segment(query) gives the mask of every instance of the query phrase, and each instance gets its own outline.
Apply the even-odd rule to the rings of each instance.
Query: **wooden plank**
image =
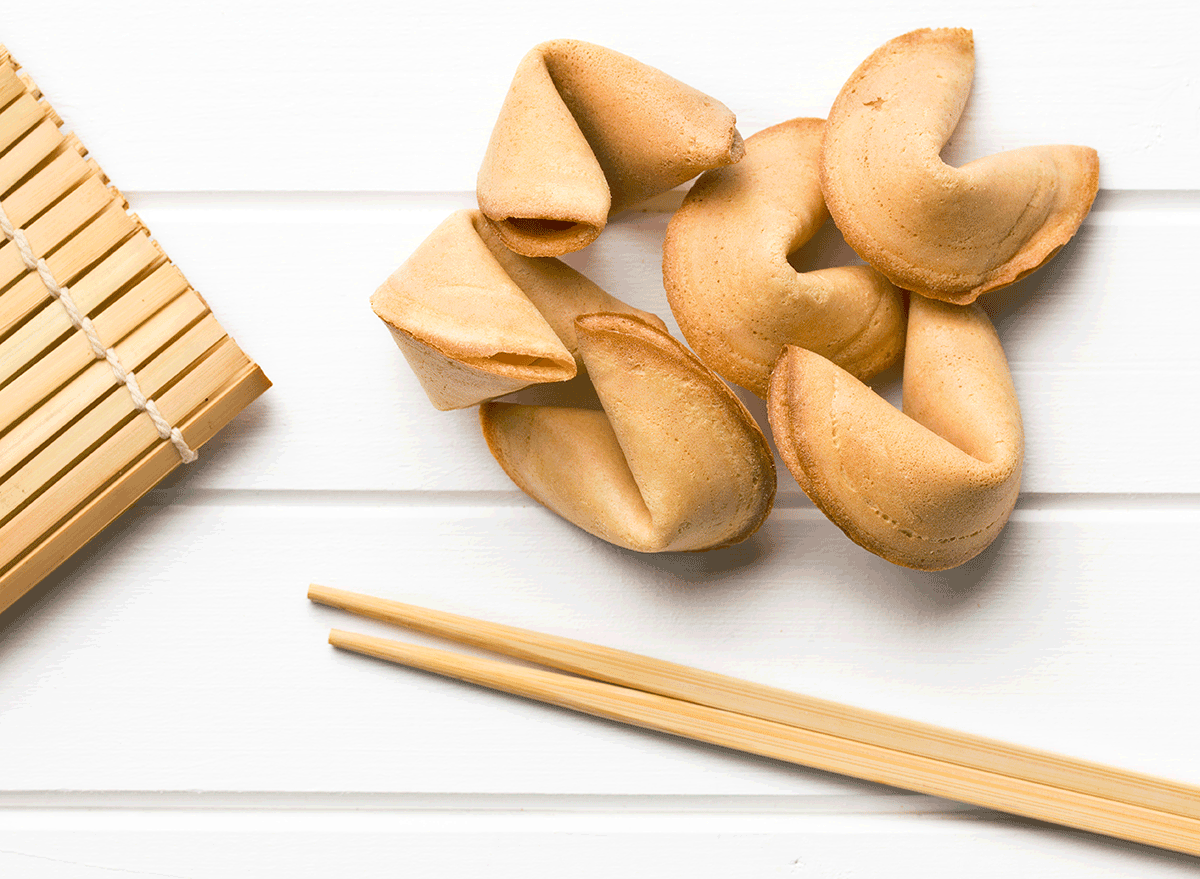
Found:
[[[840,779],[608,724],[335,652],[324,644],[329,630],[351,618],[305,602],[307,581],[320,581],[640,652],[820,697],[1193,784],[1200,781],[1194,738],[1200,706],[1179,696],[1179,681],[1200,672],[1200,649],[1193,632],[1200,596],[1188,581],[1196,508],[1018,510],[1005,533],[976,563],[934,576],[898,569],[859,550],[817,513],[781,510],[749,544],[716,553],[645,557],[612,548],[536,508],[430,498],[390,502],[361,498],[229,497],[193,504],[191,478],[126,520],[121,534],[72,564],[33,612],[6,630],[0,747],[27,755],[0,780],[4,790],[226,790],[561,795],[843,795],[874,790]],[[397,637],[391,626],[353,619],[365,632]],[[87,731],[65,722],[81,713],[90,718]],[[1135,583],[1157,584],[1152,601]]]
[[[1180,616],[1195,616],[1181,585],[1190,577],[1188,511],[1170,497],[1089,497],[1095,491],[1195,492],[1194,305],[1187,262],[1196,230],[1197,67],[1190,5],[1178,0],[1131,5],[1069,3],[1040,10],[1036,29],[1013,7],[934,0],[853,3],[810,16],[823,33],[797,62],[794,12],[773,1],[679,25],[676,9],[619,1],[603,10],[558,8],[549,30],[545,6],[457,1],[411,10],[349,0],[330,16],[298,16],[281,36],[285,3],[227,5],[208,18],[66,0],[50,29],[39,3],[5,10],[5,39],[52,84],[75,126],[135,200],[169,216],[155,230],[244,343],[281,371],[279,394],[205,449],[204,458],[51,580],[0,637],[0,729],[8,782],[46,789],[99,785],[95,808],[6,813],[1,872],[27,876],[152,872],[198,876],[311,875],[523,875],[941,875],[1092,877],[1190,875],[1196,865],[1056,835],[1041,827],[994,828],[982,817],[879,816],[873,821],[727,815],[710,794],[722,785],[806,805],[837,799],[835,780],[791,776],[772,766],[556,716],[393,674],[360,685],[355,665],[321,677],[330,657],[281,581],[323,575],[349,586],[415,584],[430,602],[650,648],[782,683],[811,681],[829,697],[974,718],[982,732],[1054,726],[1097,749],[1145,755],[1164,738],[1180,752],[1196,720],[1172,714],[1197,666]],[[1047,512],[1023,502],[1008,546],[971,577],[911,579],[853,563],[806,510],[781,510],[766,527],[799,517],[797,528],[716,560],[635,559],[573,538],[557,519],[533,510],[536,526],[512,528],[508,516],[523,503],[491,465],[469,412],[432,415],[363,300],[433,226],[401,229],[391,218],[434,200],[370,193],[455,191],[469,205],[481,154],[515,62],[538,38],[577,34],[649,61],[730,104],[745,135],[790,115],[823,115],[846,73],[882,40],[922,23],[976,28],[980,78],[949,153],[966,159],[1033,143],[1076,140],[1101,149],[1103,186],[1117,190],[1161,188],[1177,226],[1165,230],[1150,209],[1093,241],[1085,268],[1056,269],[1055,303],[1022,293],[1000,307],[1001,333],[1015,361],[1030,440],[1026,489],[1069,493]],[[213,795],[311,782],[361,805],[345,786],[479,786],[540,790],[503,815],[488,813],[488,797],[431,795],[435,811],[315,808],[303,794]],[[615,294],[656,303],[658,226],[614,224],[620,247],[579,257]],[[690,806],[672,798],[634,803],[622,820],[556,790],[695,790]],[[166,782],[198,790],[188,815],[156,800],[130,811],[103,789]],[[343,371],[340,381],[312,357],[316,338]],[[884,808],[896,798],[858,788],[853,793]],[[299,500],[322,506],[322,522],[309,522]],[[478,755],[469,728],[495,735]],[[434,515],[446,538],[410,519]],[[1143,539],[1152,528],[1165,530],[1156,552]]]
[[[977,82],[950,152],[963,162],[1005,149],[1048,143],[1080,143],[1100,148],[1103,186],[1118,189],[1199,189],[1200,169],[1194,159],[1200,124],[1194,115],[1200,61],[1190,47],[1190,6],[1182,0],[1155,0],[1139,5],[1068,2],[1040,12],[1036,29],[997,3],[922,0],[899,7],[871,0],[821,9],[821,38],[796,57],[794,29],[779,26],[788,9],[773,1],[743,5],[734,17],[699,15],[682,30],[675,9],[628,0],[612,0],[601,17],[587,7],[561,6],[548,21],[544,4],[528,2],[487,7],[476,0],[452,0],[396,23],[392,11],[373,0],[351,0],[338,8],[342,25],[318,35],[304,28],[281,40],[277,2],[238,10],[231,30],[218,15],[185,24],[192,41],[181,46],[174,17],[144,18],[75,6],[69,33],[47,34],[36,9],[9,11],[7,31],[21,34],[20,58],[30,69],[53,71],[78,131],[105,133],[113,145],[92,143],[126,191],[222,191],[471,192],[496,115],[520,57],[540,40],[571,35],[623,51],[721,100],[736,113],[743,136],[795,116],[824,116],[854,68],[884,41],[919,26],[971,26],[977,41]],[[132,26],[146,37],[135,56],[116,58],[97,33],[117,39]],[[328,125],[312,125],[313,107],[330,108]],[[177,161],[179,144],[187,144],[188,162]],[[296,62],[319,55],[327,67]],[[279,144],[305,144],[302,150],[279,149]]]
[[[889,782],[910,790],[933,791],[979,805],[1076,827],[1071,813],[1090,812],[1095,831],[1170,848],[1183,841],[1150,838],[1168,817],[1186,817],[1200,855],[1200,789],[911,721],[658,659],[651,656],[312,583],[306,597],[320,604],[393,625],[406,634],[417,632],[450,642],[452,649],[432,649],[403,640],[365,635],[342,627],[330,631],[329,642],[336,647],[586,713],[810,766],[824,764],[834,771],[861,778],[890,775]],[[1132,825],[1107,824],[1119,810],[1127,813]],[[501,656],[476,657],[464,647]],[[1027,795],[1000,803],[1017,789]]]
[[[576,879],[607,879],[613,875],[693,877],[699,879],[805,876],[839,877],[884,876],[908,879],[960,876],[965,864],[977,879],[1009,879],[1013,876],[1178,879],[1194,875],[1195,859],[1053,831],[1029,822],[1011,822],[986,814],[846,815],[792,811],[762,813],[734,808],[689,811],[667,800],[615,805],[531,802],[525,810],[454,801],[444,808],[372,810],[249,809],[124,809],[11,811],[3,816],[6,829],[0,833],[0,868],[26,879],[104,879],[122,873],[213,879],[249,879],[270,874],[309,879],[335,875],[392,879],[400,866],[407,878],[485,875],[499,879],[570,875]]]
[[[1200,858],[1200,819],[1099,795],[1103,785],[1092,778],[1085,792],[988,772],[969,766],[856,741],[697,704],[516,663],[333,629],[328,642],[335,647],[407,667],[605,719],[807,767],[955,800]],[[1191,812],[1200,788],[1173,786]],[[1151,784],[1173,787],[1156,779]],[[1096,771],[1101,778],[1108,770]]]
[[[309,195],[214,198],[182,196],[146,200],[139,209],[198,283],[237,303],[234,334],[290,376],[273,391],[271,407],[287,430],[265,426],[224,439],[230,450],[192,476],[191,485],[208,489],[514,492],[481,440],[475,411],[435,412],[383,326],[366,305],[370,294],[450,211],[464,203],[455,199],[394,198],[350,203],[338,196]],[[1189,289],[1195,271],[1190,255],[1197,230],[1195,213],[1159,201],[1115,200],[1096,209],[1078,237],[1046,269],[984,303],[993,316],[1014,372],[1025,423],[1027,450],[1023,488],[1029,493],[1200,492],[1200,460],[1191,449],[1200,428],[1200,408],[1186,405],[1200,380],[1200,362],[1190,329],[1200,324],[1200,298],[1169,293]],[[662,289],[659,249],[669,212],[657,211],[613,219],[600,241],[568,261],[613,294],[673,322]],[[319,326],[321,350],[332,362],[353,364],[349,373],[330,370],[303,340],[313,340]],[[318,241],[326,254],[297,259],[296,241]],[[781,494],[798,499],[799,486],[781,469]],[[262,266],[271,266],[271,287],[287,294],[264,295]],[[1132,455],[1153,436],[1155,453]],[[897,400],[899,380],[880,385]]]

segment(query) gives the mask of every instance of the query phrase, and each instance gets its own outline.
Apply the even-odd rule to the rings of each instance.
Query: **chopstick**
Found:
[[[1200,789],[875,713],[600,646],[315,585],[308,592],[313,601],[569,672],[565,674],[336,630],[328,638],[337,647],[593,715],[759,755],[1200,856]]]
[[[811,730],[1006,775],[1085,792],[1100,792],[1106,798],[1200,819],[1200,790],[1184,785],[899,718],[598,645],[438,611],[313,584],[308,592],[310,600],[404,627],[575,674]]]

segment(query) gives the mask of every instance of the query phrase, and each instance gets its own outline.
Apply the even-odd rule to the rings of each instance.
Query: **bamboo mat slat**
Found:
[[[123,206],[113,203],[105,187],[93,178],[85,182],[28,227],[26,234],[34,253],[45,258],[52,272],[62,270],[61,263],[72,258],[75,251],[67,246],[78,237],[80,246],[90,252],[93,247],[92,239],[96,232],[91,229],[91,221],[105,215],[122,214],[132,226],[137,220],[126,215]],[[25,268],[16,247],[0,249],[0,288],[6,288],[0,295],[0,337],[4,337],[27,316],[32,309],[50,300],[44,284]],[[59,257],[55,249],[61,246],[65,254]]]
[[[118,388],[108,364],[93,360],[86,368],[50,397],[29,411],[21,421],[0,437],[0,461],[4,462],[0,475],[6,478],[12,470],[86,411],[90,403]],[[197,296],[185,296],[172,302],[114,346],[123,362],[136,371],[142,369],[159,348],[162,338],[172,338],[185,332],[205,311]]]
[[[138,233],[123,242],[109,255],[100,262],[82,269],[68,263],[64,271],[55,270],[56,262],[48,261],[56,277],[64,278],[78,307],[89,314],[113,296],[124,291],[126,285],[143,274],[158,267],[165,257],[146,234]],[[0,386],[19,373],[55,343],[75,331],[66,312],[58,303],[48,303],[0,344]],[[65,248],[55,256],[62,256],[64,263],[69,255]],[[41,280],[32,275],[21,282]],[[128,218],[122,211],[115,211],[117,216]]]
[[[110,349],[170,425],[179,429],[188,448],[197,449],[271,385],[261,370],[224,331],[206,303],[159,246],[76,136],[61,132],[61,118],[0,45],[0,204],[12,225],[22,231],[30,249],[69,296],[106,349]],[[182,450],[165,438],[109,363],[101,358],[37,271],[30,270],[15,238],[0,238],[0,609],[1,613],[182,462]]]

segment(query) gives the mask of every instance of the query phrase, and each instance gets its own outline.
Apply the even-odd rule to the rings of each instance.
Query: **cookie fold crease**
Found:
[[[467,407],[535,384],[566,381],[578,374],[577,345],[574,322],[577,315],[598,311],[631,313],[661,325],[658,318],[622,303],[558,259],[524,257],[508,250],[478,211],[461,210],[448,217],[387,280],[370,299],[373,310],[384,321],[436,409],[448,410]]]
[[[581,528],[616,545],[643,552],[705,550],[743,541],[761,525],[772,507],[776,483],[774,459],[761,430],[733,392],[689,351],[663,331],[633,316],[600,313],[580,317],[576,323],[580,350],[603,410],[491,402],[481,407],[482,431],[496,460],[524,492]]]
[[[967,304],[983,293],[1009,285],[1045,264],[1075,233],[1091,207],[1099,186],[1099,160],[1094,148],[1066,145],[1034,146],[991,155],[956,168],[944,163],[939,155],[956,128],[971,88],[974,72],[974,44],[970,30],[926,28],[893,39],[867,58],[846,83],[829,112],[822,161],[822,185],[830,212],[851,248],[899,287],[948,302]]]
[[[964,563],[985,549],[1001,531],[1018,498],[1024,451],[1022,420],[1005,356],[991,322],[977,305],[959,306],[913,296],[908,324],[902,412],[830,361],[804,349],[788,347],[773,373],[768,404],[769,421],[782,458],[811,500],[856,543],[894,563],[922,570],[943,570]]]
[[[798,272],[788,259],[813,237],[828,218],[818,178],[824,120],[801,117],[761,131],[746,140],[746,155],[738,164],[709,171],[697,181],[670,222],[663,249],[663,274],[668,300],[685,338],[702,359],[721,376],[765,398],[772,369],[785,345],[792,344],[822,354],[864,381],[896,362],[904,348],[905,306],[903,294],[878,272],[862,264]]]
[[[557,256],[586,247],[604,229],[608,216],[668,190],[706,170],[738,160],[744,148],[732,113],[725,105],[658,70],[610,49],[577,40],[554,40],[537,45],[520,62],[494,128],[477,180],[478,205],[507,247],[527,256]]]

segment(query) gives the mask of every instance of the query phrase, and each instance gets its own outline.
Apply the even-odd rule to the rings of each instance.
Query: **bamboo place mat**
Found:
[[[76,137],[61,133],[62,120],[0,44],[0,206],[26,247],[7,231],[0,239],[0,613],[14,602],[167,475],[271,385],[268,379],[226,334],[202,298],[167,257]],[[77,311],[73,322],[66,299],[52,292],[52,285],[67,289]],[[134,396],[138,389],[153,404],[139,407]],[[134,384],[120,380],[122,370],[135,376]],[[42,260],[41,271],[29,264],[29,256]],[[78,317],[90,318],[91,338]],[[164,427],[180,431],[164,438]]]

